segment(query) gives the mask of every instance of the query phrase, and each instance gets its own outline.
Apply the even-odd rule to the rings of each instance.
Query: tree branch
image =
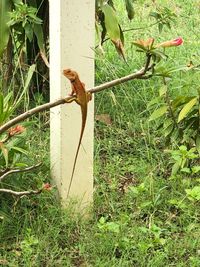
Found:
[[[37,113],[44,111],[62,104],[64,104],[68,101],[74,97],[72,96],[66,96],[65,98],[59,99],[52,102],[46,103],[29,110],[12,119],[0,127],[0,135],[14,125],[28,118]],[[138,71],[134,73],[105,83],[89,89],[88,88],[87,92],[94,93],[99,92],[104,90],[115,86],[126,82],[132,80],[136,79],[140,79],[145,76],[146,73],[153,68],[154,64],[150,65],[151,57],[151,55],[147,55],[145,66]]]
[[[36,194],[40,194],[43,190],[43,188],[38,190],[25,191],[21,191],[17,192],[19,191],[15,191],[8,189],[0,189],[0,193],[6,193],[11,194],[15,196],[21,197],[22,196]]]
[[[42,163],[38,163],[38,164],[22,169],[15,169],[7,170],[4,174],[0,176],[0,181],[1,181],[9,175],[14,173],[25,172],[30,171],[40,166],[41,166]]]

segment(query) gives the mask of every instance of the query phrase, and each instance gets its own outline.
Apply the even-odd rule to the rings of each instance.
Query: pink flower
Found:
[[[19,134],[20,134],[25,131],[25,129],[22,125],[18,125],[14,127],[9,130],[9,135],[12,136]]]
[[[178,46],[182,44],[183,43],[183,39],[180,37],[177,38],[169,41],[167,41],[163,42],[157,45],[156,47],[165,47],[163,48],[167,47]]]

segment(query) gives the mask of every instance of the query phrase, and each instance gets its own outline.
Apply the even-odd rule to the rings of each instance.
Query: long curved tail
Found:
[[[69,185],[67,193],[67,198],[68,198],[70,191],[72,183],[75,170],[78,156],[83,135],[85,128],[87,116],[87,102],[85,106],[81,105],[82,121],[81,130],[78,144],[75,157],[73,167],[71,176]]]

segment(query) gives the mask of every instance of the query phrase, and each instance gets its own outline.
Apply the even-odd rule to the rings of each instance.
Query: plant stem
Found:
[[[169,109],[170,115],[174,123],[174,124],[178,130],[180,130],[179,126],[174,115],[174,112],[173,112],[171,104],[170,99],[168,92],[168,88],[167,87],[165,98]],[[167,86],[167,84],[165,78],[163,78],[164,85]]]

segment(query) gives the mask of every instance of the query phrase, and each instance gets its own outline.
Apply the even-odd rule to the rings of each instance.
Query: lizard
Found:
[[[71,83],[71,86],[72,90],[70,94],[70,95],[75,97],[69,100],[66,100],[66,103],[70,103],[74,101],[81,107],[82,121],[81,129],[80,134],[79,140],[75,156],[72,172],[68,189],[67,196],[68,197],[71,187],[75,170],[77,160],[83,136],[87,118],[88,102],[92,99],[91,94],[92,93],[86,92],[85,85],[85,84],[80,81],[78,73],[76,71],[69,69],[64,69],[63,71],[63,75],[67,78],[68,78]]]

